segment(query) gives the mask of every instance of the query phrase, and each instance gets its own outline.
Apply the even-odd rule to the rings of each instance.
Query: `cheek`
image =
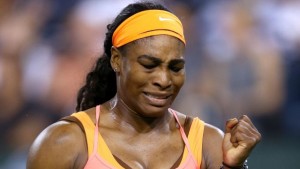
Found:
[[[172,80],[174,85],[175,87],[176,85],[177,90],[181,90],[180,89],[183,85],[185,81],[185,73],[183,72],[182,74],[176,75],[174,76]]]
[[[131,72],[130,73],[130,78],[129,76],[128,81],[127,83],[133,86],[137,87],[146,85],[148,81],[147,76],[145,75],[146,74],[140,71],[133,71]]]
[[[185,74],[181,75],[175,78],[174,83],[179,89],[183,86],[185,79]]]
[[[134,65],[134,64],[130,66],[129,67],[129,63],[125,68],[124,66],[123,72],[121,76],[121,80],[125,86],[125,87],[130,88],[136,88],[136,87],[145,85],[147,81],[147,76],[144,75],[146,74],[142,72],[138,67],[139,66]]]

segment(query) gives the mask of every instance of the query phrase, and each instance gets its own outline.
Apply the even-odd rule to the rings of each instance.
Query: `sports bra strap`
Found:
[[[93,153],[97,153],[98,139],[98,132],[99,134],[98,130],[98,126],[100,113],[100,105],[97,105],[96,108],[96,121],[94,135],[94,142]]]
[[[173,114],[175,118],[177,123],[178,123],[180,131],[181,134],[187,148],[189,152],[189,153],[193,153],[192,152],[190,148],[188,140],[183,128],[182,127],[179,121],[177,114],[173,109],[169,108],[168,110]]]

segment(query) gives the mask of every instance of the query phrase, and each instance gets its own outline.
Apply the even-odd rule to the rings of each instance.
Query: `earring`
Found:
[[[113,72],[117,72],[117,68],[112,69],[115,71]]]

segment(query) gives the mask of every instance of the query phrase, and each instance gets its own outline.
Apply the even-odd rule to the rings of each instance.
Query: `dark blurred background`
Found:
[[[199,117],[205,121],[223,129],[227,119],[246,114],[251,118],[263,136],[261,143],[256,147],[248,160],[250,168],[259,169],[300,169],[300,63],[300,0],[163,0],[162,2],[181,18],[184,26],[187,41],[186,60],[186,83],[174,104],[174,108],[186,114]],[[70,0],[66,1],[56,0],[0,0],[0,130],[1,135],[0,148],[0,169],[25,169],[28,149],[34,139],[46,126],[75,111],[75,104],[77,91],[83,84],[85,76],[102,52],[102,45],[107,26],[120,10],[134,0]]]

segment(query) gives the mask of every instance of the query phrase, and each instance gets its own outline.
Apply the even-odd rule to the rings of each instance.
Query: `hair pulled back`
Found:
[[[139,2],[131,4],[124,8],[115,19],[111,24],[107,25],[107,31],[106,36],[104,42],[104,52],[102,56],[97,60],[96,64],[92,70],[87,74],[86,79],[85,85],[81,87],[78,93],[77,98],[77,102],[76,111],[80,111],[88,109],[94,107],[99,104],[101,104],[113,98],[117,92],[116,79],[116,75],[111,66],[110,62],[112,42],[112,37],[114,32],[119,25],[125,20],[131,16],[139,12],[146,10],[156,9],[169,11],[168,9],[159,3],[147,1],[142,1],[144,2]]]

